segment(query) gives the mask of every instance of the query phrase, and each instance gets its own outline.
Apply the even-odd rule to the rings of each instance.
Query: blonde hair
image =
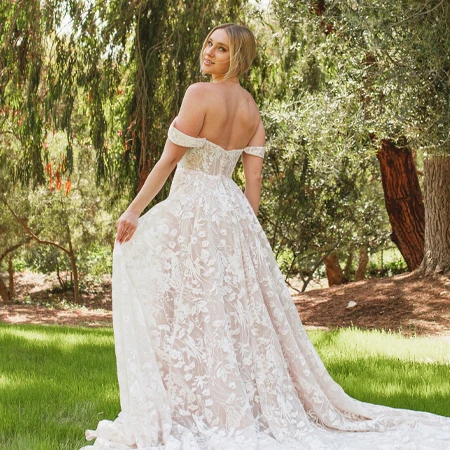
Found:
[[[226,23],[214,27],[208,34],[203,44],[200,56],[200,65],[202,65],[203,59],[203,54],[212,33],[218,29],[224,29],[229,37],[230,65],[228,70],[223,77],[223,81],[233,77],[239,77],[249,69],[255,57],[256,51],[256,43],[254,35],[249,29],[244,26],[232,23]]]

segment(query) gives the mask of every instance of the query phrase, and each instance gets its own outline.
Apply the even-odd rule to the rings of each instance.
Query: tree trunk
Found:
[[[69,250],[68,254],[70,259],[71,265],[71,271],[73,276],[74,296],[74,302],[76,303],[80,303],[79,284],[79,277],[78,270],[76,262],[76,257],[75,252],[73,248],[71,239],[70,230],[69,226],[67,226],[69,241]]]
[[[424,256],[424,239],[425,217],[423,200],[415,167],[412,154],[408,147],[397,147],[391,140],[383,140],[381,149],[377,154],[380,164],[386,208],[392,228],[391,239],[398,247],[410,271],[418,268]]]
[[[8,303],[9,298],[8,295],[8,290],[6,285],[4,281],[0,275],[0,295],[4,302],[4,303]]]
[[[14,277],[12,263],[12,257],[10,254],[15,250],[21,246],[29,242],[32,238],[27,238],[22,241],[6,249],[0,256],[0,262],[2,262],[5,257],[9,255],[8,267],[9,281],[9,290],[5,283],[1,278],[0,283],[0,295],[7,304],[8,301],[12,301],[15,295],[14,282]]]
[[[352,266],[354,255],[354,244],[352,241],[348,247],[348,254],[346,262],[344,269],[344,275],[347,280],[351,279],[350,278],[350,272],[352,268]]]
[[[423,260],[418,272],[424,275],[435,273],[443,274],[450,277],[450,156],[436,156],[424,160],[424,185],[425,207],[425,252]]]
[[[355,281],[361,281],[364,279],[367,266],[367,265],[369,261],[368,249],[367,245],[363,245],[360,250],[358,265],[358,266],[355,273]]]
[[[80,303],[79,283],[79,279],[78,270],[76,262],[75,254],[72,252],[70,255],[71,267],[73,276],[74,296],[74,302],[76,303]]]
[[[345,276],[339,264],[338,258],[336,252],[332,252],[323,260],[326,267],[326,273],[328,281],[329,286],[339,285],[348,282],[348,280]]]
[[[11,302],[13,301],[15,296],[14,277],[14,273],[12,261],[12,256],[9,256],[8,264],[9,284],[9,301]]]

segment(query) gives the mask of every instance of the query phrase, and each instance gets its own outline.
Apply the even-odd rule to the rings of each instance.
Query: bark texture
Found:
[[[9,300],[8,289],[4,281],[0,275],[0,296],[2,299],[4,303],[8,303]]]
[[[361,247],[359,255],[358,266],[355,273],[355,281],[361,281],[365,278],[365,274],[369,260],[368,248],[367,245],[365,245]]]
[[[8,264],[9,284],[9,301],[12,302],[15,296],[14,276],[14,274],[12,256],[10,255],[8,260]]]
[[[411,150],[407,147],[397,147],[391,140],[383,140],[381,149],[377,154],[380,165],[386,207],[392,229],[391,239],[398,247],[410,271],[417,269],[422,261],[424,254],[425,214],[423,199]]]
[[[335,252],[331,252],[324,260],[324,263],[326,267],[326,273],[328,281],[329,286],[339,285],[348,282],[348,280],[345,276],[339,264],[338,257]]]
[[[346,261],[346,263],[344,269],[344,276],[348,279],[350,279],[350,272],[351,272],[354,255],[354,244],[355,243],[351,242],[348,248],[348,255]]]
[[[418,272],[424,275],[435,273],[450,276],[450,156],[438,156],[429,158],[424,161],[424,186],[425,208],[425,254]]]

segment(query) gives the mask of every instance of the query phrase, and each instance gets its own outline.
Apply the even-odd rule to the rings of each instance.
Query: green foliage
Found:
[[[95,240],[90,247],[82,252],[78,258],[78,262],[80,270],[83,275],[83,279],[93,281],[98,281],[102,275],[109,274],[112,272],[112,250],[111,246],[99,245]]]
[[[261,96],[269,150],[265,165],[265,181],[261,211],[261,219],[277,255],[291,255],[291,265],[282,257],[287,276],[298,273],[306,286],[323,258],[333,249],[343,257],[365,245],[372,253],[387,243],[389,226],[384,209],[378,164],[374,156],[381,139],[392,139],[427,153],[449,152],[450,34],[441,31],[450,28],[450,5],[437,1],[427,2],[407,1],[394,4],[387,1],[360,1],[301,2],[290,0],[274,0],[263,21],[264,29],[259,29],[263,48],[270,48],[261,65],[265,70],[265,94]]]
[[[374,251],[386,242],[388,226],[384,210],[380,176],[369,132],[365,127],[361,101],[355,101],[349,91],[353,89],[349,76],[355,65],[351,59],[342,61],[343,44],[334,35],[325,33],[314,12],[305,7],[295,9],[290,2],[274,2],[274,11],[279,23],[274,38],[276,42],[275,51],[269,56],[271,65],[278,68],[269,79],[270,91],[262,108],[269,150],[265,159],[263,197],[260,216],[276,254],[290,255],[290,262],[283,261],[286,276],[300,275],[306,287],[326,256],[333,250],[343,255],[351,247],[353,252],[365,244]],[[344,61],[347,65],[345,74],[341,73]],[[339,77],[346,75],[345,84]]]
[[[260,216],[276,254],[288,254],[292,257],[289,264],[284,264],[287,277],[298,273],[304,280],[304,288],[325,257],[333,250],[343,251],[349,247],[358,248],[364,244],[375,250],[385,243],[388,234],[381,187],[374,158],[365,145],[354,144],[353,155],[335,140],[335,144],[318,143],[304,124],[310,114],[294,111],[287,113],[287,106],[281,111],[275,111],[273,105],[264,113],[270,142],[270,150],[265,161],[263,197]]]
[[[343,2],[336,0],[328,3],[324,19],[334,24],[336,34],[342,41],[346,40],[359,60],[359,71],[354,71],[354,80],[359,92],[359,99],[363,102],[366,127],[379,138],[406,139],[414,148],[422,150],[426,153],[449,153],[448,132],[450,125],[449,105],[450,99],[450,33],[450,3],[436,0],[428,1],[408,0],[394,3],[384,0],[371,1],[365,0],[357,2],[349,0]]]
[[[74,139],[73,172],[70,177],[63,167],[65,159],[63,150],[67,141],[62,133],[48,136],[46,143],[49,154],[49,161],[45,176],[46,185],[30,189],[16,187],[4,193],[4,198],[22,222],[42,241],[58,244],[66,249],[74,248],[79,274],[83,280],[82,287],[90,281],[98,281],[101,274],[111,272],[112,249],[115,231],[114,221],[123,205],[117,202],[115,208],[109,205],[108,190],[102,189],[96,184],[95,155],[93,148]],[[54,245],[38,243],[30,238],[24,227],[15,220],[13,215],[5,205],[1,204],[3,214],[0,223],[5,228],[7,239],[0,244],[0,249],[11,247],[15,243],[28,238],[29,244],[16,250],[14,254],[17,258],[14,268],[27,268],[44,273],[56,272],[62,289],[71,289],[74,282],[68,255]],[[3,176],[8,180],[8,172],[2,172]]]
[[[15,129],[22,147],[19,160],[10,167],[15,179],[41,184],[45,181],[44,171],[48,158],[44,141],[50,130],[63,130],[66,135],[65,157],[67,171],[72,172],[72,158],[77,131],[74,125],[74,115],[81,107],[88,119],[89,138],[96,152],[96,173],[98,181],[113,182],[120,193],[125,189],[133,196],[161,154],[168,125],[175,115],[188,85],[201,79],[198,58],[202,42],[208,31],[216,24],[237,20],[242,13],[243,0],[221,0],[212,4],[206,1],[144,0],[137,3],[120,0],[105,2],[97,0],[91,1],[48,0],[41,2],[6,2],[0,10],[0,18],[5,25],[0,31],[0,37],[5,44],[0,53],[2,71],[0,79],[0,108],[5,120],[4,125]],[[156,201],[165,197],[169,191],[167,185]],[[0,148],[0,157],[5,155]]]
[[[39,272],[47,274],[58,271],[70,271],[70,262],[67,257],[67,255],[60,250],[53,246],[47,245],[36,245],[22,253],[24,254],[18,267],[23,265],[33,271]]]
[[[41,2],[3,2],[0,8],[2,46],[0,52],[0,189],[41,236],[68,244],[72,238],[82,274],[98,275],[110,267],[110,259],[105,256],[113,242],[113,220],[140,186],[162,152],[168,125],[178,111],[184,91],[191,82],[202,80],[198,65],[198,54],[208,29],[221,22],[242,21],[250,24],[258,40],[258,54],[252,69],[241,81],[261,106],[267,136],[267,153],[260,218],[286,276],[299,274],[307,285],[331,249],[345,257],[366,245],[372,253],[387,244],[389,227],[384,209],[376,152],[381,138],[407,143],[418,152],[419,163],[426,153],[448,152],[450,122],[450,4],[441,1],[333,0],[323,2],[272,0],[268,9],[242,0],[198,1],[107,1],[46,0]],[[43,271],[68,267],[64,256],[27,246],[23,260]],[[7,214],[2,214],[0,230],[9,237],[2,241],[14,245],[24,237],[22,228]],[[149,206],[167,197],[171,179]],[[233,178],[242,185],[241,172]],[[66,183],[70,183],[70,195],[65,195]],[[52,182],[53,192],[43,186]],[[0,252],[8,247],[0,242]]]
[[[372,256],[367,267],[367,272],[369,276],[376,277],[382,277],[391,276],[407,272],[408,270],[405,262],[397,248],[392,248],[385,250],[381,250]]]

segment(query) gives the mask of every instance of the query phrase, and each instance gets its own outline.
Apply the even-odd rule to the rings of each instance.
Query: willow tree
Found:
[[[200,79],[199,53],[204,37],[211,28],[220,22],[237,21],[242,17],[244,0],[220,0],[213,3],[199,0],[141,0],[137,1],[117,0],[106,2],[98,0],[32,0],[24,2],[3,2],[0,8],[2,46],[0,52],[0,106],[3,117],[8,116],[23,150],[20,160],[10,164],[15,178],[25,182],[41,183],[45,181],[45,168],[48,158],[44,143],[46,134],[53,130],[64,130],[67,136],[66,169],[70,173],[76,131],[73,127],[72,116],[75,102],[80,101],[80,93],[88,117],[91,141],[97,152],[97,172],[99,180],[118,183],[117,188],[132,184],[138,188],[161,153],[168,125],[179,107],[185,90],[189,84]]]
[[[245,0],[220,0],[213,3],[199,0],[113,0],[106,2],[98,0],[28,0],[0,3],[0,165],[9,176],[0,178],[0,183],[10,183],[10,193],[17,182],[33,190],[43,183],[68,185],[73,169],[80,166],[74,160],[90,142],[96,153],[97,182],[113,192],[112,197],[134,196],[163,150],[169,122],[174,118],[188,84],[200,79],[199,54],[203,40],[209,30],[218,23],[239,20]],[[47,139],[57,131],[65,132],[65,142],[56,161],[49,155]],[[70,243],[71,265],[76,268],[76,250]],[[166,185],[155,202],[167,195],[168,189]],[[11,158],[11,143],[18,151],[17,157]]]

